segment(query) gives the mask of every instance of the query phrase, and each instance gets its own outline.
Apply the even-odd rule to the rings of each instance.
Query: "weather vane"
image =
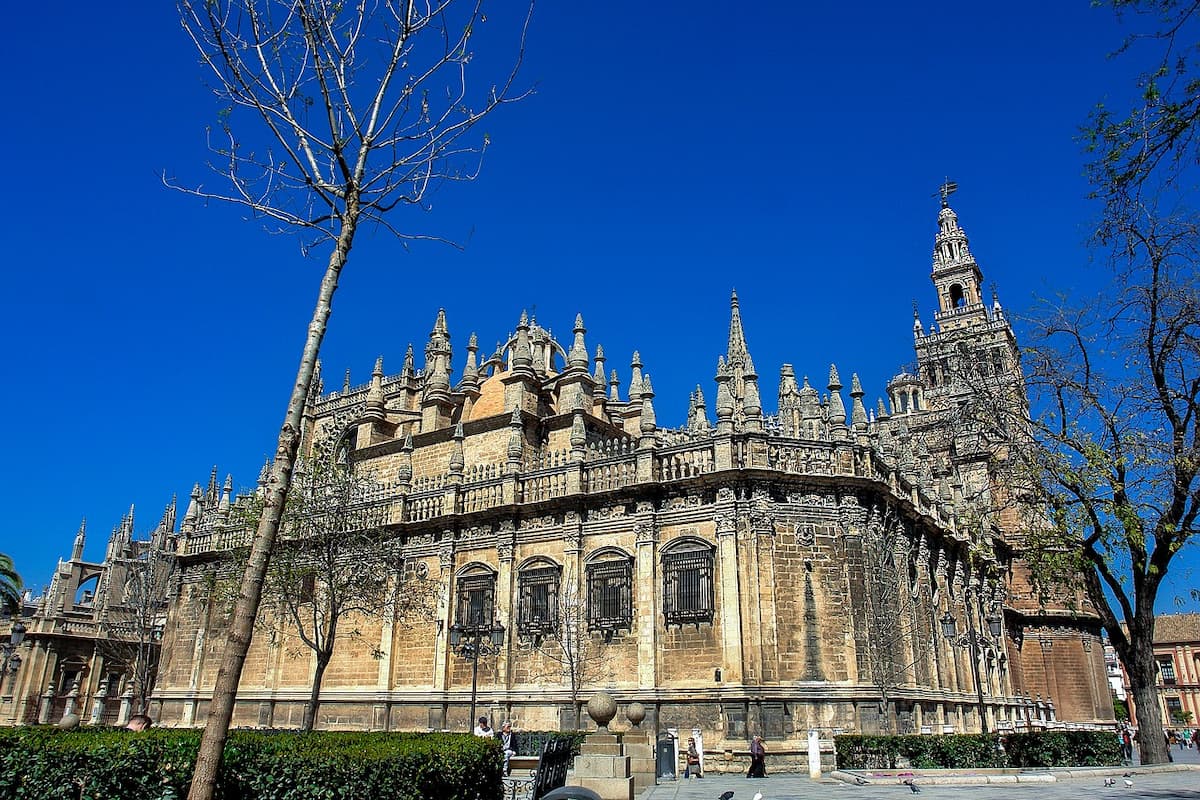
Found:
[[[958,189],[957,183],[952,181],[947,177],[943,183],[939,188],[938,193],[934,195],[936,197],[940,195],[941,199],[941,204],[943,208],[948,207],[948,197]]]

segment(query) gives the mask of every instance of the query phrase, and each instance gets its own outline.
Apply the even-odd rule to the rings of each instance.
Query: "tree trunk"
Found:
[[[196,762],[188,800],[212,800],[224,747],[234,710],[238,685],[251,641],[267,569],[286,502],[299,443],[305,405],[332,308],[332,300],[354,239],[359,211],[356,197],[350,193],[342,227],[322,280],[316,305],[310,321],[297,375],[280,433],[262,513],[245,568]]]
[[[1169,759],[1157,689],[1158,671],[1152,648],[1135,646],[1130,660],[1125,663],[1136,708],[1136,723],[1138,727],[1140,763],[1144,765],[1166,763]]]
[[[329,663],[331,656],[330,652],[318,652],[309,701],[305,707],[302,724],[302,731],[311,732],[314,728],[320,701],[320,696],[324,673]]]

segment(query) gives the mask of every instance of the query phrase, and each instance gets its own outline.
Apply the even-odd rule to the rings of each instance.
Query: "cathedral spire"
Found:
[[[745,363],[749,356],[741,319],[738,296],[735,289],[731,294],[731,314],[726,359],[731,364],[739,362]]]
[[[605,370],[606,360],[602,345],[597,345],[594,359],[593,385],[594,384],[593,394],[596,400],[603,401],[605,398],[605,387],[606,383]]]
[[[642,371],[643,365],[638,351],[634,351],[631,362],[631,379],[628,393],[629,401],[632,402],[640,398],[643,390],[643,382]]]
[[[72,560],[77,561],[82,560],[84,550],[86,535],[86,518],[83,518],[74,541],[72,556]]]
[[[478,390],[479,384],[479,370],[477,361],[478,343],[478,339],[476,334],[472,333],[469,338],[467,348],[467,360],[463,372],[463,376],[460,382],[460,387],[465,390]]]
[[[383,358],[381,354],[377,359],[373,369],[371,382],[366,398],[364,418],[373,422],[382,422],[386,419],[385,400],[382,381],[384,373],[383,368]]]
[[[411,378],[415,377],[414,351],[413,345],[409,342],[406,352],[401,373],[402,378]]]
[[[580,371],[586,374],[588,366],[588,355],[584,339],[586,331],[581,314],[577,314],[573,330],[574,339],[567,358],[569,368]]]

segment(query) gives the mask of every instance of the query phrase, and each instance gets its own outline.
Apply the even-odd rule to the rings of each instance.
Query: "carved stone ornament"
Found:
[[[443,540],[438,550],[439,562],[442,572],[448,572],[453,568],[454,558],[454,548],[452,540]]]
[[[514,544],[510,541],[498,541],[496,545],[497,556],[500,562],[504,563],[513,561],[514,555]]]
[[[736,532],[736,519],[735,514],[730,511],[722,511],[714,515],[714,520],[716,527],[717,534],[720,536],[733,536]]]
[[[803,546],[811,546],[815,540],[815,526],[809,523],[795,523],[793,530],[797,543]]]
[[[658,537],[657,527],[652,521],[642,520],[634,524],[635,539],[638,544],[653,544],[657,542]]]
[[[515,522],[512,518],[499,520],[498,531],[503,532],[514,532],[516,528]]]
[[[639,728],[646,716],[646,707],[641,703],[636,701],[626,705],[626,716],[634,729]]]
[[[647,501],[639,501],[636,505],[636,512],[640,514],[653,513],[655,510],[654,503]]]
[[[732,502],[735,498],[734,490],[730,487],[721,487],[717,492],[716,498],[718,502]]]

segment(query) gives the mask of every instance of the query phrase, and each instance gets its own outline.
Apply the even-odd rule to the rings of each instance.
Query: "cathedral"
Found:
[[[934,733],[1022,730],[1059,721],[1106,726],[1114,719],[1098,619],[1084,604],[1035,590],[1023,557],[1022,517],[1009,507],[996,462],[1004,453],[960,413],[979,386],[997,388],[1016,414],[1027,413],[1017,342],[1000,304],[981,297],[982,274],[944,194],[931,263],[937,307],[929,326],[914,318],[915,373],[903,372],[887,383],[888,402],[868,408],[857,375],[846,385],[835,367],[818,387],[781,365],[776,414],[766,413],[737,295],[731,301],[727,351],[719,357],[714,392],[693,391],[686,425],[669,430],[656,423],[654,388],[635,352],[624,383],[576,317],[572,338],[561,342],[523,313],[513,334],[490,356],[470,336],[456,383],[449,320],[439,311],[418,369],[411,347],[398,373],[386,374],[378,361],[369,384],[326,393],[318,384],[308,400],[302,452],[321,450],[372,481],[358,501],[376,511],[379,533],[397,553],[390,579],[397,592],[415,575],[433,588],[428,613],[401,620],[390,604],[347,622],[357,634],[340,643],[324,671],[317,727],[365,730],[470,730],[471,709],[526,729],[574,728],[577,705],[597,689],[645,706],[651,730],[699,728],[708,750],[741,748],[751,734],[798,745],[812,728],[827,732]],[[162,532],[176,556],[150,713],[164,726],[202,726],[223,648],[230,603],[220,587],[251,535],[229,481],[219,490],[214,477],[204,492],[198,484],[177,529]],[[241,679],[234,726],[296,727],[302,720],[315,668],[314,658],[257,633]],[[48,657],[40,673],[52,693],[63,688],[67,668]],[[98,682],[84,677],[81,705]],[[29,684],[25,694],[40,697],[45,687]]]

